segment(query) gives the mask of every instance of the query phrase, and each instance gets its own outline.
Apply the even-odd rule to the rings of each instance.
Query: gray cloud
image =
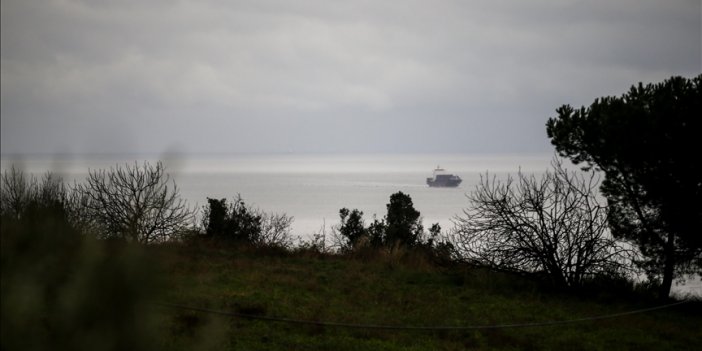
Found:
[[[2,81],[2,152],[98,151],[103,152],[157,152],[175,147],[191,152],[275,152],[292,150],[305,152],[502,152],[550,150],[544,132],[544,121],[563,103],[586,104],[599,96],[623,93],[633,83],[660,81],[672,75],[693,76],[701,71],[700,1],[439,1],[373,1],[351,2],[307,1],[126,1],[104,2],[59,0],[47,1],[2,0]]]

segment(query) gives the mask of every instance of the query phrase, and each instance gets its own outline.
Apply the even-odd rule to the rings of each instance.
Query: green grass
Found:
[[[394,255],[384,254],[356,258],[295,254],[269,254],[199,245],[195,247],[164,247],[152,249],[162,264],[163,292],[157,299],[164,302],[239,313],[319,321],[347,323],[414,326],[461,325],[486,325],[561,320],[613,313],[652,306],[655,302],[567,293],[551,291],[530,280],[512,275],[465,267],[443,268],[434,266],[420,256],[406,253]],[[675,308],[613,319],[557,326],[510,329],[454,331],[417,331],[362,329],[282,323],[218,316],[199,312],[157,307],[161,345],[169,349],[236,350],[460,350],[468,349],[523,350],[649,350],[677,350],[698,348],[702,332],[702,306],[697,302]]]
[[[434,265],[422,254],[399,250],[393,253],[368,249],[347,257],[323,255],[308,251],[293,253],[273,249],[259,250],[214,245],[203,241],[146,247],[119,242],[95,240],[71,228],[62,216],[32,212],[18,220],[0,220],[0,281],[0,350],[9,350],[295,350],[443,350],[488,349],[503,350],[679,350],[698,349],[702,333],[702,302],[690,303],[670,309],[612,319],[557,326],[510,329],[437,331],[387,330],[279,323],[169,308],[155,303],[172,303],[252,315],[343,323],[409,326],[452,326],[509,324],[571,319],[639,309],[657,304],[644,293],[633,291],[620,282],[599,282],[600,288],[569,292],[557,291],[523,277],[464,266],[445,268]]]

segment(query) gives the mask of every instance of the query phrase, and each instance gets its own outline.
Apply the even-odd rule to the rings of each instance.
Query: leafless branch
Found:
[[[586,278],[596,274],[618,271],[624,267],[628,250],[613,239],[608,231],[606,208],[599,203],[596,195],[599,179],[594,172],[582,173],[566,170],[559,159],[554,159],[553,171],[549,171],[539,178],[519,172],[515,178],[510,176],[503,182],[488,174],[482,177],[475,191],[467,195],[471,205],[463,214],[454,219],[455,227],[451,240],[463,260],[477,264],[503,269],[526,272],[544,271],[558,284],[569,286],[579,286]]]
[[[85,218],[97,228],[97,234],[104,238],[117,238],[140,243],[148,243],[165,241],[181,230],[191,218],[192,212],[180,197],[178,188],[165,171],[161,161],[154,166],[146,162],[140,166],[135,162],[133,165],[117,166],[108,170],[91,170],[85,183],[79,184],[75,187],[77,199],[81,205]]]

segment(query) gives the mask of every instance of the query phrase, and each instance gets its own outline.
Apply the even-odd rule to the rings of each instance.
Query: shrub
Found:
[[[286,214],[268,213],[249,207],[238,194],[232,203],[228,204],[226,199],[216,199],[208,198],[208,206],[203,208],[203,219],[202,226],[205,231],[205,236],[218,240],[227,240],[239,243],[244,243],[259,247],[278,247],[284,249],[290,249],[293,244],[291,232],[291,226],[294,219]]]
[[[386,224],[384,241],[387,246],[393,246],[398,245],[412,247],[420,243],[422,238],[423,228],[420,217],[420,212],[414,209],[412,200],[410,196],[401,192],[398,192],[390,196],[390,202],[386,205],[387,209],[387,213],[385,219]]]
[[[4,171],[0,180],[0,215],[6,218],[20,219],[31,208],[53,209],[67,219],[71,216],[68,212],[73,208],[70,203],[71,197],[62,179],[56,175],[50,172],[46,173],[39,181],[35,176],[26,174],[13,166],[8,170]]]
[[[428,236],[424,233],[424,229],[421,221],[420,212],[414,209],[411,197],[401,192],[390,195],[390,202],[386,205],[388,214],[382,219],[378,219],[374,216],[372,222],[366,227],[363,218],[363,212],[356,209],[350,210],[344,207],[339,211],[340,217],[340,224],[332,229],[332,242],[342,251],[356,250],[363,246],[368,246],[377,248],[382,247],[394,250],[400,247],[407,248],[423,247],[430,248],[434,245],[435,239],[439,236],[441,229],[437,223],[431,226]]]
[[[106,242],[99,242],[84,234],[71,223],[64,208],[54,201],[64,197],[55,192],[43,192],[47,197],[30,197],[30,202],[18,201],[23,205],[4,213],[0,222],[1,301],[0,350],[22,350],[115,350],[119,349],[148,350],[153,349],[155,337],[152,333],[149,314],[144,301],[151,293],[153,277],[150,272],[151,265],[135,248],[126,246],[107,248]]]
[[[351,247],[356,246],[362,237],[366,236],[366,230],[362,216],[363,216],[363,212],[356,209],[350,210],[346,208],[342,208],[339,212],[340,218],[339,232],[348,242]]]

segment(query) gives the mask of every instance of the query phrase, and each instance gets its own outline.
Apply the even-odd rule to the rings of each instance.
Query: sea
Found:
[[[108,169],[117,166],[162,162],[181,195],[193,209],[200,209],[207,204],[207,198],[232,199],[240,196],[246,204],[269,213],[283,213],[293,218],[292,235],[305,241],[318,232],[327,231],[339,223],[339,210],[344,207],[362,211],[366,223],[385,216],[390,195],[400,191],[411,196],[415,209],[420,211],[425,229],[438,222],[444,232],[452,230],[456,216],[461,216],[470,203],[466,195],[474,191],[483,176],[505,179],[508,175],[520,172],[537,175],[549,169],[554,157],[553,153],[533,154],[298,154],[294,153],[274,154],[193,154],[164,153],[160,154],[101,154],[1,155],[0,170],[4,171],[13,166],[36,176],[51,172],[60,176],[68,183],[84,181],[90,170]],[[438,166],[464,180],[457,188],[436,188],[427,186],[426,180]],[[676,293],[702,295],[702,281],[694,276],[685,286],[675,286]]]
[[[363,211],[365,220],[370,221],[374,215],[381,219],[385,214],[390,195],[400,191],[411,196],[415,208],[421,213],[425,227],[438,222],[445,231],[453,227],[452,220],[469,205],[466,194],[474,190],[481,177],[487,174],[503,178],[519,171],[541,173],[549,167],[553,154],[477,155],[447,154],[375,154],[369,155],[347,154],[335,155],[301,154],[215,154],[203,155],[153,154],[77,154],[45,155],[2,156],[1,170],[14,166],[37,176],[50,172],[60,175],[69,183],[84,181],[89,170],[108,169],[112,167],[162,161],[182,196],[194,208],[200,208],[207,203],[207,198],[230,199],[240,196],[246,204],[267,212],[284,213],[295,218],[291,229],[294,235],[304,237],[314,234],[339,222],[339,210],[344,207]],[[455,188],[433,188],[427,186],[426,180],[438,166],[464,179],[460,186]]]

